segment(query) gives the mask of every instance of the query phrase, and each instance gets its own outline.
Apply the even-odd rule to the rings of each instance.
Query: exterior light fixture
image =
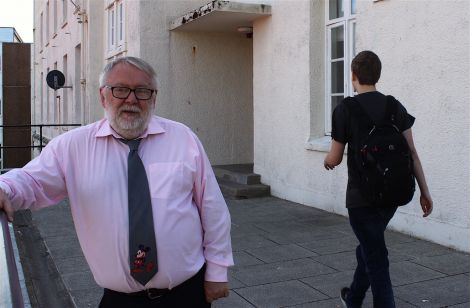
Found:
[[[240,33],[245,34],[247,38],[252,38],[253,36],[253,28],[249,26],[241,26],[237,28],[237,31]]]

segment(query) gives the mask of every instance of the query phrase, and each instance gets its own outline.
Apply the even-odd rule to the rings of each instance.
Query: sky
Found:
[[[0,27],[14,27],[19,35],[25,43],[33,43],[33,4],[34,0],[0,0]]]

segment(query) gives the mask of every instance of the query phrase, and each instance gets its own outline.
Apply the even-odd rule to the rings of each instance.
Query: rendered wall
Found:
[[[252,163],[253,158],[252,61],[252,40],[239,33],[227,33],[207,32],[184,32],[168,30],[169,21],[207,3],[209,1],[165,1],[141,1],[139,14],[127,22],[131,25],[139,24],[139,48],[129,46],[129,55],[134,54],[139,55],[154,65],[159,75],[160,89],[157,98],[156,114],[184,123],[193,129],[203,142],[212,164]]]
[[[357,50],[369,48],[377,52],[381,58],[384,69],[378,89],[386,93],[394,93],[417,118],[413,131],[415,139],[435,203],[435,210],[430,218],[422,219],[418,192],[410,205],[401,208],[391,223],[391,228],[464,251],[470,251],[470,164],[468,160],[470,134],[469,108],[470,86],[469,1],[450,1],[446,6],[437,1],[430,1],[425,5],[420,1],[358,1],[357,26]],[[254,62],[254,154],[255,172],[260,173],[264,183],[271,185],[272,195],[341,214],[347,214],[344,204],[347,179],[346,155],[342,164],[333,171],[324,171],[323,160],[326,154],[323,150],[310,151],[309,141],[324,137],[324,84],[325,30],[323,1],[280,1],[272,1],[273,17],[255,22],[253,48]]]

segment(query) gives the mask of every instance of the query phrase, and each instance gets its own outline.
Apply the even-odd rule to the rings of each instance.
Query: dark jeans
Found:
[[[359,242],[359,244],[356,249],[357,266],[354,275],[353,281],[350,287],[351,291],[346,298],[347,306],[354,308],[361,307],[364,298],[370,285],[373,296],[373,306],[379,308],[395,308],[394,297],[389,272],[389,268],[388,251],[385,244],[384,233],[386,227],[398,208],[396,207],[363,207],[361,208],[348,208],[350,224]]]
[[[179,308],[183,307],[188,308],[210,308],[211,304],[206,302],[204,291],[204,279],[205,267],[203,267],[197,274],[182,284],[174,288],[168,293],[156,299],[150,299],[145,296],[132,296],[122,293],[106,289],[104,290],[104,294],[100,303],[99,308]]]

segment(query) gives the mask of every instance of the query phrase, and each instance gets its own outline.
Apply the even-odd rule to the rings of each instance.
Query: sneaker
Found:
[[[350,288],[346,287],[345,287],[341,289],[340,294],[340,299],[342,304],[344,308],[345,308],[349,307],[347,306],[346,297],[349,292],[350,292]]]

